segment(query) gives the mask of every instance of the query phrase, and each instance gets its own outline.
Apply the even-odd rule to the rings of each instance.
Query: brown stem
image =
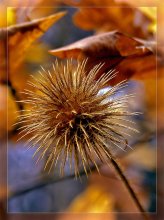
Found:
[[[117,172],[119,176],[123,182],[125,186],[132,198],[138,209],[142,214],[145,220],[148,220],[149,218],[149,217],[144,209],[141,204],[136,194],[130,184],[128,180],[124,174],[122,170],[118,164],[112,156],[110,159],[113,166]]]

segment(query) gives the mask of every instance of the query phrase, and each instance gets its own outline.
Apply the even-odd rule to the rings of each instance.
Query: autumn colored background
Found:
[[[120,152],[116,153],[118,160],[138,195],[145,209],[150,212],[153,219],[163,219],[163,214],[161,209],[163,202],[163,191],[162,182],[163,160],[162,156],[164,135],[163,134],[164,124],[163,115],[164,111],[163,98],[163,85],[164,81],[163,68],[163,13],[164,9],[161,1],[106,0],[59,0],[55,1],[51,0],[44,1],[40,0],[27,1],[12,0],[8,1],[0,1],[0,113],[0,160],[2,165],[0,171],[0,210],[2,219],[16,219],[21,220],[26,218],[39,219],[43,218],[64,220],[69,219],[91,219],[96,220],[106,219],[115,220],[142,219],[134,204],[120,180],[112,169],[105,166],[101,167],[101,177],[95,172],[87,178],[83,175],[82,182],[67,178],[59,182],[55,182],[59,178],[57,169],[50,177],[43,170],[44,161],[37,165],[32,157],[34,150],[25,151],[24,140],[17,142],[19,126],[14,126],[20,113],[17,111],[30,108],[19,101],[27,97],[21,91],[29,88],[27,83],[31,75],[38,77],[38,72],[41,64],[46,70],[56,59],[63,60],[68,57],[77,60],[88,58],[87,70],[91,69],[94,65],[100,62],[105,62],[102,72],[106,72],[112,68],[118,70],[118,74],[109,87],[124,79],[129,79],[129,86],[123,92],[136,94],[135,98],[130,101],[129,108],[144,113],[134,119],[140,134],[130,139],[130,143],[134,150],[129,150],[125,153]],[[158,171],[157,186],[156,181],[157,169]],[[55,213],[52,215],[44,213]],[[31,213],[27,217],[26,213]],[[8,194],[6,193],[8,185]]]

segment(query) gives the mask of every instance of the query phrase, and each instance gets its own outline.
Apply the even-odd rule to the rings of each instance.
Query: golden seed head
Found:
[[[72,60],[67,60],[65,64],[63,63],[60,64],[56,61],[51,71],[47,71],[42,68],[41,79],[34,78],[35,82],[36,83],[30,82],[30,85],[34,87],[36,91],[31,91],[27,90],[28,100],[22,101],[31,105],[30,110],[25,111],[21,117],[21,121],[26,123],[22,131],[25,135],[30,134],[32,135],[29,141],[34,146],[39,146],[36,151],[39,155],[38,160],[48,155],[45,167],[49,166],[49,170],[59,162],[60,162],[60,171],[63,175],[66,162],[69,159],[70,168],[74,167],[75,176],[79,176],[79,168],[81,164],[86,172],[86,175],[88,171],[88,167],[92,164],[94,164],[98,170],[97,162],[100,161],[108,163],[111,153],[110,148],[113,147],[119,148],[127,146],[127,142],[122,129],[133,129],[125,125],[126,119],[125,117],[132,114],[127,109],[126,103],[129,96],[124,94],[121,98],[112,96],[119,90],[125,86],[125,81],[121,82],[104,92],[102,90],[112,78],[116,76],[116,72],[112,71],[102,75],[97,81],[96,76],[103,64],[96,65],[91,71],[87,72],[85,69],[87,61],[79,62],[75,65]]]

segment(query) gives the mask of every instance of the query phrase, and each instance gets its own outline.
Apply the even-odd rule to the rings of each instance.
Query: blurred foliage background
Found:
[[[99,62],[105,62],[104,72],[112,68],[120,70],[116,82],[126,78],[129,80],[129,86],[123,92],[136,94],[134,99],[129,102],[129,108],[144,113],[133,118],[140,133],[130,138],[129,142],[133,149],[123,153],[117,152],[117,158],[133,187],[137,193],[142,204],[148,212],[155,213],[158,206],[158,215],[151,215],[155,219],[163,219],[161,210],[163,198],[162,180],[163,176],[162,172],[163,160],[162,156],[163,148],[163,114],[164,110],[163,103],[163,97],[159,96],[157,101],[157,92],[162,95],[164,82],[163,67],[163,29],[157,35],[157,14],[158,16],[158,26],[162,26],[164,20],[162,16],[163,10],[162,3],[158,1],[104,0],[46,0],[28,0],[22,1],[16,0],[0,1],[0,91],[0,159],[1,163],[0,186],[0,210],[2,219],[22,219],[27,218],[23,213],[30,213],[32,219],[42,219],[44,214],[44,218],[64,220],[69,219],[108,219],[112,220],[121,219],[141,219],[140,214],[134,214],[137,210],[127,191],[113,169],[102,164],[101,169],[101,176],[95,172],[87,178],[82,176],[82,181],[69,178],[71,172],[66,169],[67,176],[60,181],[57,168],[50,176],[43,170],[44,160],[37,165],[32,157],[34,149],[27,150],[24,145],[25,139],[17,142],[19,135],[17,130],[20,126],[13,126],[19,115],[19,110],[28,109],[28,106],[18,102],[26,97],[21,93],[24,89],[28,89],[28,82],[31,74],[37,76],[41,64],[46,70],[56,58],[61,60],[67,58],[82,59],[89,56],[89,63],[88,68]],[[157,133],[158,135],[158,148],[160,152],[157,163]],[[159,176],[157,189],[156,181],[157,168]],[[10,213],[22,213],[18,215],[7,215],[6,210]],[[49,212],[55,213],[62,212],[53,216],[48,215]],[[106,38],[102,38],[104,33],[109,33]],[[43,213],[35,216],[31,213]]]

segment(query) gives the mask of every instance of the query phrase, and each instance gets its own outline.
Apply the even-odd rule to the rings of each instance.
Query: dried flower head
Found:
[[[30,82],[30,85],[35,88],[36,91],[32,91],[26,90],[26,94],[28,95],[28,99],[23,101],[31,105],[31,108],[21,116],[21,122],[25,122],[25,126],[22,127],[24,135],[30,134],[33,136],[28,140],[34,146],[38,146],[35,154],[39,153],[38,161],[46,154],[48,155],[45,167],[49,166],[49,170],[59,162],[60,162],[60,171],[63,175],[66,162],[69,159],[70,168],[74,167],[75,176],[79,176],[79,166],[82,165],[87,175],[89,164],[94,164],[98,170],[97,162],[100,161],[108,163],[111,153],[110,148],[113,147],[122,149],[128,145],[123,130],[133,129],[124,124],[128,119],[124,118],[132,114],[127,109],[126,103],[129,95],[124,95],[121,97],[114,97],[113,95],[119,90],[125,86],[125,81],[121,82],[114,86],[102,92],[102,90],[111,79],[117,75],[114,71],[110,71],[96,80],[96,76],[103,64],[96,65],[90,72],[86,73],[85,68],[87,61],[79,62],[75,65],[72,60],[68,60],[65,64],[60,64],[56,61],[51,71],[47,71],[42,68],[41,79],[33,77],[36,83]]]

